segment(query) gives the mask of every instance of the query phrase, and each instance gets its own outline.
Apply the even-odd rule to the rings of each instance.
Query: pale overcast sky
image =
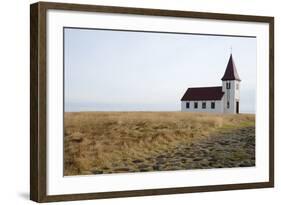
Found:
[[[232,52],[238,73],[241,79],[241,97],[240,102],[241,112],[255,113],[256,79],[256,38],[177,34],[141,32],[76,29],[65,28],[65,111],[180,111],[180,99],[188,87],[221,86],[221,79],[224,73],[230,54],[230,49],[232,46]]]

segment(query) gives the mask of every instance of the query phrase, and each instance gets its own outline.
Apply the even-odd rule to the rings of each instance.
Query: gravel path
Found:
[[[235,131],[216,134],[216,136],[211,136],[204,140],[190,144],[183,144],[172,150],[149,158],[141,159],[135,159],[129,162],[127,162],[125,158],[122,164],[117,164],[109,170],[96,170],[92,172],[95,174],[110,173],[133,172],[158,171],[178,170],[197,169],[223,168],[238,167],[248,167],[255,166],[255,127],[246,127]]]

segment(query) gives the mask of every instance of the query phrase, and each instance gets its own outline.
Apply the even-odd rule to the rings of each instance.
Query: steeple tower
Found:
[[[225,72],[222,78],[221,77],[222,83],[222,89],[225,94],[224,93],[224,98],[223,102],[224,106],[224,112],[227,113],[239,113],[240,93],[240,84],[241,80],[236,69],[236,67],[233,58],[232,54],[231,52],[230,56]]]

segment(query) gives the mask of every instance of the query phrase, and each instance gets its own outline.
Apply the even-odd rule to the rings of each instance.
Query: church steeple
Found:
[[[234,80],[241,81],[241,80],[236,69],[236,67],[231,53],[226,69],[224,75],[221,80],[224,81],[230,80]]]

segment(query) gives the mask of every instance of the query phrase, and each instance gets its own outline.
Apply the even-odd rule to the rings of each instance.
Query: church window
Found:
[[[188,102],[186,102],[186,108],[189,109],[190,107],[190,103]]]
[[[226,84],[226,88],[229,89],[230,89],[230,82],[227,82]]]
[[[194,108],[197,109],[198,107],[198,102],[194,102]]]
[[[231,102],[227,101],[227,106],[228,110],[230,107],[230,103]]]
[[[202,102],[202,109],[206,109],[206,102]]]
[[[215,102],[211,102],[211,108],[214,109],[215,109]]]

